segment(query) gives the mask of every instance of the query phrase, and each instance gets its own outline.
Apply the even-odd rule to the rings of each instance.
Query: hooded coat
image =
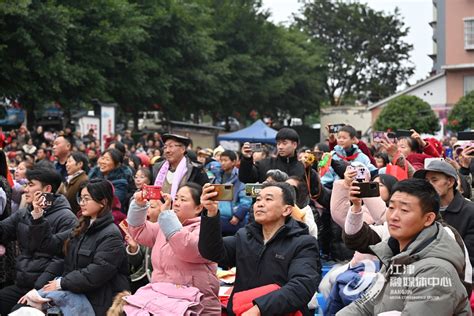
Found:
[[[44,252],[38,247],[38,243],[34,242],[31,237],[31,231],[33,223],[33,219],[31,215],[31,205],[26,208],[21,209],[14,213],[6,219],[0,222],[0,238],[1,242],[17,240],[20,254],[16,257],[16,285],[23,288],[34,288],[38,289],[43,286],[55,276],[50,273],[50,266],[57,263],[52,262],[57,260],[54,256]],[[70,209],[70,205],[65,197],[61,195],[55,195],[53,203],[51,207],[45,209],[43,217],[49,224],[51,228],[51,234],[53,234],[60,240],[64,241],[68,237],[70,232],[77,224],[77,219]]]
[[[378,279],[365,295],[340,311],[337,315],[377,315],[384,312],[393,311],[398,311],[405,315],[471,315],[469,300],[466,289],[461,281],[460,277],[463,273],[465,263],[463,251],[455,240],[446,231],[439,222],[435,222],[434,224],[422,230],[414,240],[400,253],[397,240],[390,238],[370,247],[383,264]]]

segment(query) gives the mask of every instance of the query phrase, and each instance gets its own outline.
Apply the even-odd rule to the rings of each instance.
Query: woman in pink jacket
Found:
[[[178,285],[192,286],[198,288],[203,295],[202,305],[204,306],[203,315],[220,315],[222,311],[218,297],[219,283],[216,274],[217,264],[202,258],[198,249],[198,245],[200,226],[200,215],[202,208],[200,203],[201,187],[193,183],[188,183],[179,189],[172,204],[171,196],[163,194],[165,202],[162,206],[157,223],[152,223],[146,220],[148,203],[142,196],[141,190],[134,195],[135,199],[131,203],[128,214],[129,234],[140,244],[152,248],[152,282],[166,282]]]

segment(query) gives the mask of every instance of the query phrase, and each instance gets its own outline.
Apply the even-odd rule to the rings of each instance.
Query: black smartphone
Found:
[[[462,141],[470,140],[474,141],[474,132],[472,131],[465,131],[461,132],[458,132],[457,135],[458,140],[464,140]]]
[[[387,139],[388,139],[393,142],[397,137],[397,135],[393,132],[388,132],[386,135]]]
[[[250,143],[250,147],[253,153],[254,152],[261,152],[262,150],[262,144],[260,143]]]
[[[413,132],[409,130],[405,130],[401,129],[402,130],[397,130],[396,132],[396,136],[397,138],[406,137],[411,137],[411,136]]]
[[[329,133],[337,133],[342,127],[346,125],[347,124],[339,123],[338,124],[334,124],[328,125]]]
[[[354,183],[354,185],[359,187],[360,189],[360,194],[356,197],[363,198],[376,197],[380,196],[379,183],[377,182],[356,182],[358,183]]]
[[[52,206],[52,205],[54,201],[54,194],[52,193],[42,193],[41,196],[41,200],[40,202],[43,208],[49,207]]]

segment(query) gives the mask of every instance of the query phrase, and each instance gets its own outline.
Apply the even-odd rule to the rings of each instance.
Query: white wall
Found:
[[[446,75],[439,78],[417,88],[406,94],[416,96],[422,99],[431,105],[444,105],[447,103],[446,84]]]
[[[351,107],[332,107],[321,109],[321,115],[320,119],[321,125],[321,141],[323,141],[328,137],[326,127],[326,125],[331,124],[344,123],[353,126],[357,130],[362,132],[363,136],[371,126],[371,112],[367,110],[367,107],[363,106],[353,106]]]

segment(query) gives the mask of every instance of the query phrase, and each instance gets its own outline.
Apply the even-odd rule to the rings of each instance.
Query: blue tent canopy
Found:
[[[251,125],[245,128],[235,132],[219,136],[218,135],[218,140],[247,142],[255,142],[272,144],[276,143],[275,137],[277,133],[277,131],[269,127],[261,120],[257,120]]]

